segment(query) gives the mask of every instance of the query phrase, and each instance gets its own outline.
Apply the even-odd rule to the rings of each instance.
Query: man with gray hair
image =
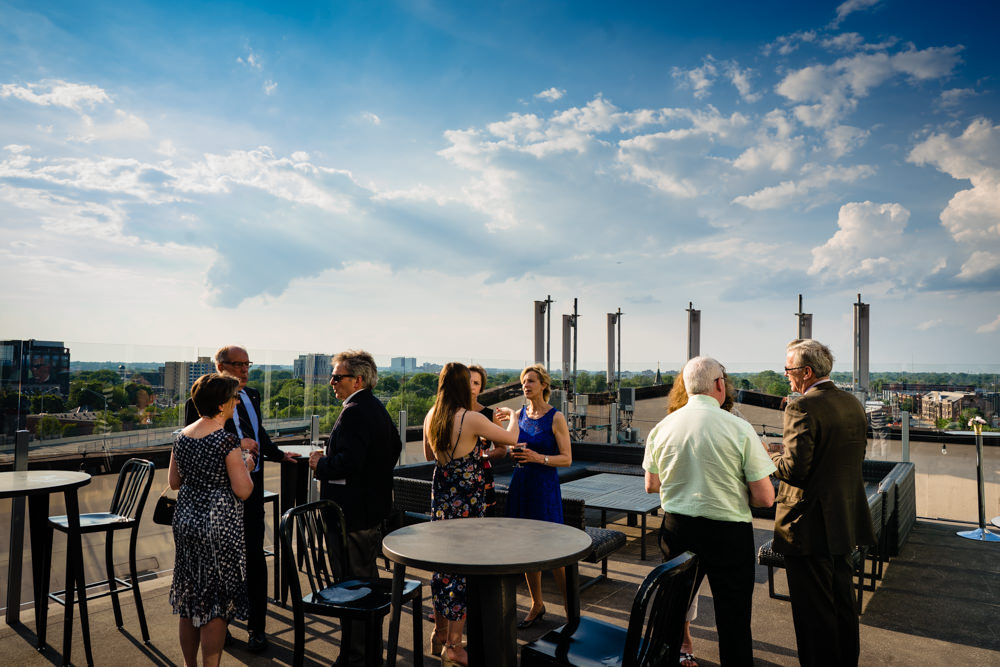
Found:
[[[381,523],[391,512],[393,471],[401,451],[400,435],[383,404],[372,392],[378,380],[376,363],[369,353],[359,350],[347,350],[334,356],[331,383],[337,398],[343,401],[343,406],[330,435],[325,452],[312,452],[309,463],[321,485],[321,497],[335,501],[344,512],[348,544],[348,554],[339,554],[338,563],[346,563],[347,569],[339,574],[346,577],[378,577],[376,560],[381,548]],[[344,622],[344,632],[352,632],[351,656],[340,654],[336,665],[379,664],[382,652],[365,662],[364,625],[350,620]]]
[[[867,421],[863,406],[853,395],[837,388],[829,377],[835,359],[828,347],[812,339],[797,339],[788,344],[785,371],[793,391],[803,395],[790,400],[784,412],[783,441],[770,456],[778,469],[774,476],[782,482],[778,490],[773,548],[784,555],[800,664],[805,665],[858,665],[860,649],[859,627],[852,581],[851,555],[857,546],[876,543],[861,469],[867,442]]]
[[[664,513],[660,533],[660,546],[667,560],[689,550],[699,556],[697,588],[706,575],[713,594],[721,664],[752,665],[751,611],[755,572],[753,529],[750,505],[769,508],[774,500],[774,488],[768,476],[776,469],[751,424],[721,408],[726,396],[726,374],[720,362],[708,357],[694,357],[683,368],[683,380],[689,397],[687,404],[669,414],[649,432],[643,464],[647,493],[659,492]]]

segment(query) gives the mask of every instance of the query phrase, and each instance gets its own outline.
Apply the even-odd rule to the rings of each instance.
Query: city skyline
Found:
[[[5,338],[60,340],[97,362],[104,351],[195,350],[195,359],[230,341],[282,355],[363,347],[381,356],[426,360],[533,361],[532,301],[553,297],[552,367],[561,363],[560,320],[579,298],[581,368],[603,367],[607,313],[622,309],[622,362],[628,370],[676,366],[685,356],[687,303],[702,311],[701,351],[742,370],[780,368],[801,293],[816,337],[833,347],[839,370],[851,369],[854,300],[871,305],[871,371],[941,369],[997,372],[1000,342],[1000,124],[994,3],[855,0],[803,4],[722,2],[688,6],[528,3],[232,3],[94,2],[50,4],[0,0],[0,272]]]

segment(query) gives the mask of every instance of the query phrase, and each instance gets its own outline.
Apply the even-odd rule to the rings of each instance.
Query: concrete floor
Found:
[[[862,664],[921,665],[925,664],[1000,665],[1000,595],[1000,544],[983,544],[962,539],[953,534],[968,525],[919,521],[901,555],[887,566],[885,576],[874,593],[865,593],[865,609],[861,618]],[[141,584],[152,640],[148,646],[141,643],[137,618],[130,598],[123,600],[125,628],[117,631],[108,598],[90,604],[91,634],[96,665],[182,665],[176,622],[168,604],[169,574]],[[625,627],[633,595],[644,576],[658,560],[654,536],[648,537],[652,560],[639,561],[639,528],[627,526],[624,517],[614,526],[628,534],[630,543],[610,560],[610,579],[591,587],[582,594],[582,613]],[[789,603],[768,598],[765,568],[757,567],[753,625],[756,664],[765,665],[797,665]],[[22,626],[0,625],[0,659],[1,664],[42,665],[61,663],[62,608],[50,609],[49,648],[43,653],[34,651],[34,622],[29,608],[22,612]],[[240,623],[232,630],[238,642],[223,657],[224,664],[290,664],[292,645],[291,609],[272,604],[267,628],[273,646],[261,656],[243,650],[246,635]],[[306,664],[331,664],[338,654],[339,628],[330,619],[316,618],[307,620]],[[692,627],[696,656],[702,666],[719,664],[710,589],[705,584],[700,592],[700,612]],[[523,644],[564,622],[554,582],[548,575],[543,579],[549,614],[538,626],[518,635]],[[413,665],[410,619],[404,611],[398,664]],[[755,540],[759,544],[770,538],[770,521],[755,518]],[[83,663],[83,646],[78,620],[74,632],[73,660]],[[430,622],[425,622],[421,646],[432,666],[438,662],[429,656]],[[527,588],[522,584],[518,596],[519,616],[528,610]],[[580,567],[582,576],[594,576],[598,567],[585,564]],[[408,575],[427,579],[428,573],[409,569]],[[778,574],[778,591],[784,591],[784,575]]]

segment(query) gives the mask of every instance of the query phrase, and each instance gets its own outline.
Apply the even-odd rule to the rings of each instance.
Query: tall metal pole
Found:
[[[797,324],[796,339],[808,339],[812,338],[812,314],[803,313],[803,299],[802,294],[798,294],[798,311],[796,314]]]
[[[572,379],[572,389],[575,396],[576,393],[577,360],[577,343],[578,321],[579,316],[577,306],[577,298],[574,298],[573,313],[573,356]]]
[[[551,295],[547,295],[546,302],[547,329],[546,336],[546,370],[551,371],[551,313],[552,309],[551,306],[552,302]]]
[[[961,531],[957,533],[960,537],[986,542],[1000,542],[1000,536],[992,532],[986,528],[985,511],[985,498],[983,464],[983,450],[982,423],[973,423],[976,440],[978,497],[979,528],[971,531]]]
[[[688,340],[687,359],[689,360],[700,355],[700,319],[701,311],[694,309],[692,302],[689,302],[688,313]]]

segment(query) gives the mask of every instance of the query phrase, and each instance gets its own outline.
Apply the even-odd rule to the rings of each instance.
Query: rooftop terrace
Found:
[[[865,592],[861,622],[862,664],[927,664],[997,665],[1000,657],[1000,546],[959,539],[954,532],[972,527],[976,514],[975,451],[970,446],[951,447],[944,456],[938,444],[912,443],[911,458],[916,465],[917,524],[899,556],[890,561],[875,593]],[[97,665],[178,665],[183,663],[177,639],[177,622],[167,601],[174,547],[167,527],[152,524],[148,510],[140,533],[139,568],[148,578],[141,587],[153,642],[144,647],[131,599],[123,595],[125,630],[116,630],[108,598],[90,604],[91,633]],[[648,538],[651,560],[640,561],[639,529],[620,517],[613,527],[628,534],[628,545],[611,556],[608,578],[582,592],[582,612],[625,627],[633,593],[656,560],[655,537]],[[754,599],[754,649],[758,665],[797,665],[790,604],[768,597],[766,568],[757,566]],[[61,664],[62,608],[50,607],[48,650],[36,653],[33,620],[27,603],[22,610],[22,626],[0,625],[0,652],[4,664],[36,665]],[[233,629],[237,642],[222,659],[225,664],[290,664],[292,651],[291,607],[269,606],[268,632],[273,646],[263,655],[251,654],[242,648],[246,635],[240,623]],[[710,589],[707,585],[701,588],[700,614],[692,627],[696,657],[702,665],[719,664]],[[330,664],[338,655],[339,629],[331,619],[314,619],[307,624],[306,664]],[[985,450],[987,518],[1000,514],[1000,448]],[[549,614],[537,627],[519,633],[518,641],[527,642],[563,623],[554,581],[544,577]],[[105,508],[114,484],[114,476],[104,475],[80,490],[80,505],[85,511]],[[95,579],[103,557],[103,538],[85,538],[84,548],[89,580]],[[10,502],[0,500],[0,568],[7,568]],[[870,442],[868,459],[900,460],[900,442]],[[413,665],[409,624],[403,619],[400,642],[400,664]],[[771,520],[758,518],[753,520],[757,546],[771,538]],[[780,417],[751,410],[748,416],[753,423],[780,424]],[[79,662],[85,654],[77,619],[73,655]],[[518,591],[519,616],[528,612],[527,589],[522,583]],[[277,466],[269,466],[268,489],[278,490]],[[65,542],[57,537],[53,561],[62,562]],[[597,575],[600,565],[580,564],[582,576]],[[165,486],[165,471],[158,471],[152,493]],[[409,443],[408,459],[419,460],[419,443]],[[119,538],[118,564],[126,561],[125,541]],[[53,496],[50,514],[61,513],[61,498]],[[31,600],[30,577],[24,578],[23,599]],[[410,569],[407,574],[429,581],[429,573]],[[54,568],[52,587],[61,588],[58,568]],[[779,592],[785,590],[784,574],[777,574]],[[0,593],[5,600],[7,582],[3,580]],[[423,637],[423,649],[429,657],[429,642]],[[425,598],[425,613],[430,611],[430,600]]]

